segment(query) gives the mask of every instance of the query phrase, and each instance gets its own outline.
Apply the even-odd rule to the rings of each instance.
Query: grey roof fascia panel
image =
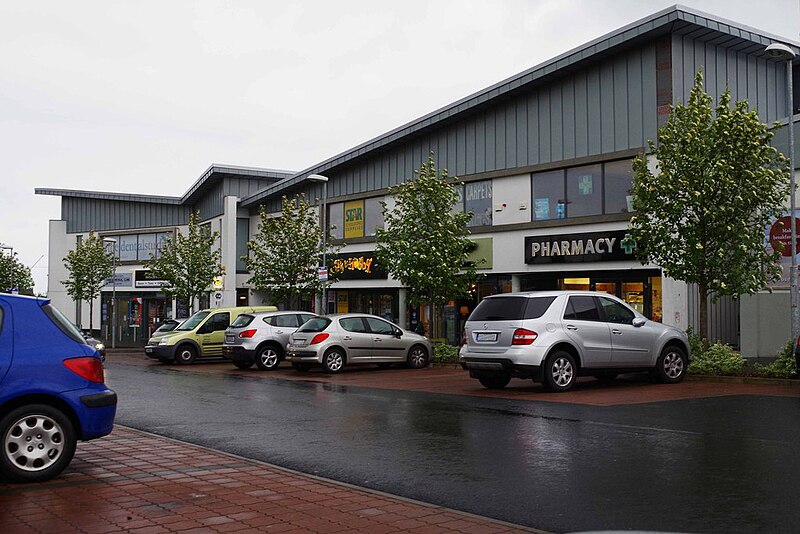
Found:
[[[242,200],[242,207],[248,207],[286,188],[296,186],[310,174],[319,173],[334,166],[334,162],[352,160],[365,153],[364,148],[369,146],[373,150],[397,141],[395,134],[400,133],[402,137],[432,126],[521,87],[562,69],[650,33],[661,31],[681,31],[680,22],[688,34],[692,31],[726,33],[741,37],[743,31],[749,33],[749,41],[764,44],[775,41],[788,44],[800,51],[800,44],[781,37],[759,31],[753,28],[724,19],[714,18],[707,14],[681,5],[675,5],[615,30],[504,80],[443,107],[323,161],[298,173],[292,177],[280,181]],[[586,56],[586,50],[593,50],[590,55]],[[526,80],[523,85],[518,82],[522,79]]]
[[[72,190],[52,188],[35,188],[35,194],[52,196],[84,198],[98,200],[111,200],[129,202],[164,204],[169,204],[178,205],[182,203],[180,197],[162,196],[95,191],[77,190]]]

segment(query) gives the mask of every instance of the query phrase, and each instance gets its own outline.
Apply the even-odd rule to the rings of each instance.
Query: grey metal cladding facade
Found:
[[[192,209],[199,211],[199,219],[203,221],[222,215],[224,209],[223,204],[224,180],[222,180],[206,190],[197,202],[192,205]]]
[[[189,211],[188,207],[182,205],[95,199],[65,196],[62,199],[62,219],[67,220],[67,233],[87,232],[93,230],[99,232],[116,230],[146,228],[167,227],[187,224]]]
[[[462,176],[535,165],[643,147],[657,134],[655,43],[648,43],[641,47],[623,52],[559,77],[451,123],[379,152],[374,156],[352,165],[331,169],[328,196],[335,197],[392,186],[407,180],[433,150],[438,168],[448,170],[450,175]]]
[[[770,122],[787,117],[785,62],[777,62],[768,58],[762,53],[765,46],[750,43],[744,48],[736,46],[729,42],[724,46],[714,41],[703,40],[698,33],[691,35],[672,34],[672,86],[674,103],[687,103],[697,69],[703,67],[705,90],[714,100],[715,105],[719,96],[728,86],[733,100],[748,100],[751,108],[757,109],[762,121]]]

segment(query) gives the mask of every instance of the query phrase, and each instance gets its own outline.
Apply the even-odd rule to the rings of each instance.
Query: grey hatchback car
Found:
[[[572,388],[579,375],[590,375],[602,380],[609,380],[624,372],[650,371],[664,383],[680,382],[684,377],[690,360],[688,337],[682,330],[647,319],[616,297],[605,293],[581,291],[545,291],[500,294],[483,299],[467,320],[464,333],[464,342],[459,354],[461,366],[488,388],[498,389],[506,386],[512,377],[531,378],[553,391],[566,391]]]
[[[231,325],[226,329],[222,351],[224,357],[230,359],[238,369],[249,369],[254,363],[260,370],[272,370],[278,367],[285,356],[285,347],[291,334],[305,322],[318,316],[314,313],[301,311],[271,311],[263,312],[246,313],[239,315]]]
[[[373,315],[352,313],[315,318],[309,321],[292,334],[287,349],[287,358],[297,371],[307,371],[310,367],[321,365],[328,373],[339,373],[347,364],[377,364],[383,368],[395,363],[404,363],[413,368],[422,368],[428,365],[433,350],[428,338],[410,331],[402,329],[389,321]]]

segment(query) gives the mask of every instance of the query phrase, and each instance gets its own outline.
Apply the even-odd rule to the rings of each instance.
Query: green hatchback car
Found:
[[[191,364],[198,358],[221,357],[225,331],[238,316],[244,313],[251,313],[265,311],[277,311],[276,306],[249,306],[200,310],[184,321],[171,332],[165,335],[151,338],[145,348],[145,353],[149,358],[156,359],[163,363]]]

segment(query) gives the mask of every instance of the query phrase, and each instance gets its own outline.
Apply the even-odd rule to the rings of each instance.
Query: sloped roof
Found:
[[[762,52],[767,45],[777,41],[791,46],[800,54],[800,44],[744,25],[723,19],[680,5],[675,5],[611,32],[477,92],[356,146],[242,199],[242,206],[247,207],[252,206],[285,190],[300,184],[311,174],[323,174],[328,170],[363,156],[371,152],[471,112],[478,108],[508,96],[524,88],[528,88],[559,72],[577,68],[578,64],[591,59],[595,59],[660,35],[675,33],[706,41],[745,53]]]
[[[35,194],[68,197],[74,197],[91,199],[178,205],[191,203],[220,181],[223,175],[231,175],[256,179],[271,183],[285,179],[295,175],[294,171],[216,164],[211,164],[181,197],[96,191],[49,188],[35,188]]]

